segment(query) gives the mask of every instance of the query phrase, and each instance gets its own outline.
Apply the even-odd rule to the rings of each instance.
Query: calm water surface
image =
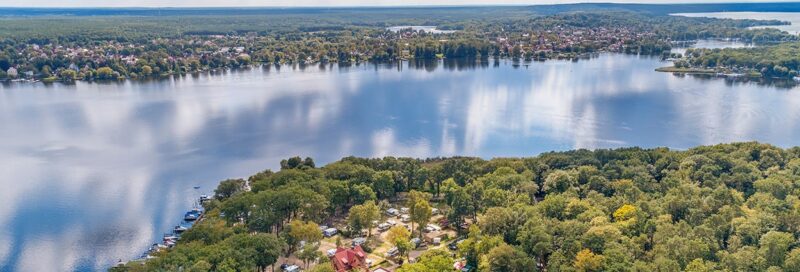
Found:
[[[465,155],[489,158],[499,156],[530,156],[544,151],[580,148],[608,148],[628,146],[687,148],[697,145],[757,140],[785,147],[800,145],[800,89],[679,76],[652,71],[667,64],[654,58],[626,55],[605,55],[581,62],[555,61],[518,66],[504,60],[467,66],[448,63],[381,65],[262,68],[149,82],[99,83],[78,82],[74,85],[13,84],[0,86],[0,187],[0,271],[99,271],[121,259],[135,258],[176,223],[201,192],[210,192],[219,180],[230,177],[243,177],[266,168],[277,168],[280,159],[296,155],[314,157],[320,165],[345,156],[408,156],[419,157]]]

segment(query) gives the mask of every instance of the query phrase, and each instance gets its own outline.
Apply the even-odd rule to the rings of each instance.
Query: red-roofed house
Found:
[[[360,246],[356,246],[352,248],[337,248],[336,252],[331,258],[331,262],[334,267],[334,270],[338,272],[342,272],[354,270],[357,271],[368,271],[366,260],[367,255]]]

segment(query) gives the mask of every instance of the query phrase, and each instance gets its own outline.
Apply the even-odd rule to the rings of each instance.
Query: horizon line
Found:
[[[446,4],[432,5],[425,4],[407,5],[362,5],[358,6],[348,5],[304,5],[290,6],[286,5],[262,6],[84,6],[0,6],[0,9],[129,9],[133,8],[144,9],[235,9],[264,8],[287,9],[320,8],[436,8],[479,7],[519,7],[542,6],[576,5],[589,4],[632,5],[708,5],[733,4],[800,4],[800,0],[794,0],[782,1],[778,0],[776,1],[754,2],[733,1],[729,2],[708,2],[698,3],[689,1],[656,3],[634,2],[585,2],[563,3],[541,3],[519,4],[456,4],[450,5]]]

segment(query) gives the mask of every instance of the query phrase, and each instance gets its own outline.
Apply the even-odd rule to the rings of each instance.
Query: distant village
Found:
[[[0,45],[4,55],[0,55],[0,79],[35,81],[114,80],[133,78],[155,77],[195,72],[220,68],[229,68],[259,64],[279,64],[352,63],[371,61],[393,61],[413,59],[432,59],[469,57],[476,58],[508,58],[530,60],[565,59],[576,58],[600,52],[656,54],[669,50],[671,41],[659,39],[653,32],[640,32],[627,28],[586,28],[558,26],[551,29],[525,32],[482,33],[479,38],[465,38],[456,31],[432,31],[424,29],[403,28],[392,30],[366,32],[364,36],[354,37],[343,37],[337,40],[326,39],[329,33],[319,32],[307,33],[301,41],[287,41],[253,35],[222,35],[190,36],[168,39],[164,38],[154,39],[146,43],[110,41],[101,41],[86,45],[78,43]]]

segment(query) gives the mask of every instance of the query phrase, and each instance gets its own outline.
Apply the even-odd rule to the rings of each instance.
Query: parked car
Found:
[[[300,267],[296,265],[289,265],[289,266],[283,269],[281,269],[285,272],[298,272],[300,271]]]
[[[402,223],[403,222],[409,222],[410,220],[410,216],[408,215],[404,215],[406,214],[402,215],[400,218]]]
[[[389,229],[392,225],[388,223],[382,223],[378,225],[377,228],[380,231],[385,231]]]
[[[419,238],[412,238],[410,241],[414,248],[416,248],[420,246],[422,242],[423,241]]]
[[[337,251],[336,249],[330,249],[326,251],[326,253],[329,258],[335,255]]]
[[[399,213],[400,212],[396,209],[394,208],[390,208],[386,210],[386,214],[390,216],[397,216]]]
[[[404,207],[400,209],[400,213],[403,214],[408,214],[409,212],[409,208]]]
[[[448,244],[448,248],[451,250],[456,250],[458,249],[458,245],[464,241],[464,239],[462,238],[460,239],[458,239]]]
[[[439,231],[442,229],[438,226],[433,224],[428,224],[424,229],[425,232],[430,232]]]
[[[452,250],[454,251],[458,249],[457,242],[455,241],[452,242],[447,245],[448,249]]]

